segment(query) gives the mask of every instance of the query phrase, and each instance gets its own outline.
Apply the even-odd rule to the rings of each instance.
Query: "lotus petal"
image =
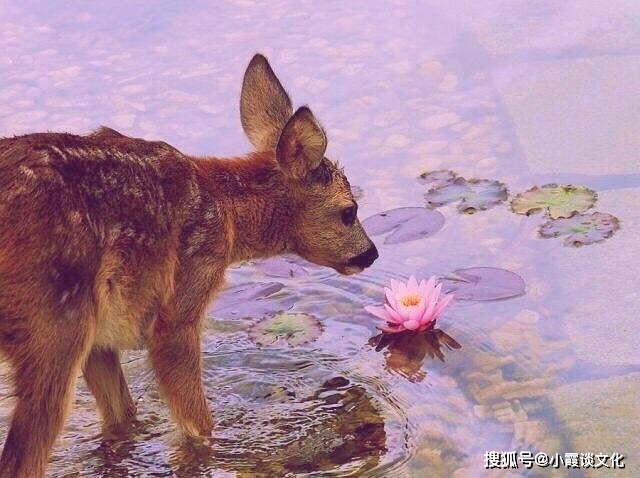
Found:
[[[391,314],[384,307],[370,306],[366,306],[365,309],[368,312],[382,320],[390,322],[391,321],[393,321]]]
[[[447,306],[453,298],[452,294],[441,296],[442,283],[437,282],[435,277],[431,277],[428,281],[423,280],[419,281],[412,275],[406,283],[391,280],[391,288],[385,288],[386,300],[382,307],[376,306],[366,306],[365,310],[380,319],[386,322],[387,326],[379,326],[380,329],[388,333],[394,333],[404,330],[417,331],[432,327],[439,315]]]

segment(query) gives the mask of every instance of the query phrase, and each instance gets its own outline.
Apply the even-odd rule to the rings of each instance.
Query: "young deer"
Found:
[[[213,424],[201,383],[200,328],[207,306],[222,285],[225,269],[234,262],[291,252],[344,274],[356,273],[371,265],[379,254],[356,217],[357,206],[344,173],[325,157],[326,135],[307,106],[292,112],[292,103],[264,57],[256,54],[245,72],[240,105],[242,126],[257,152],[236,159],[191,158],[165,143],[129,138],[105,127],[87,136],[45,133],[0,139],[0,349],[11,367],[16,404],[0,462],[0,477],[42,477],[52,446],[72,402],[76,378],[81,369],[106,427],[121,425],[134,418],[135,410],[119,361],[119,350],[146,346],[161,390],[177,422],[189,436],[210,436]]]

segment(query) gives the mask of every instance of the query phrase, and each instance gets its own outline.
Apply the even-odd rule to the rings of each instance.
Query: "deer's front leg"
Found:
[[[160,391],[167,401],[174,417],[184,430],[187,435],[205,437],[210,436],[213,428],[213,419],[208,407],[203,388],[201,374],[201,364],[199,318],[183,317],[175,317],[171,309],[162,309],[156,321],[150,343],[150,354],[152,366],[158,379]]]

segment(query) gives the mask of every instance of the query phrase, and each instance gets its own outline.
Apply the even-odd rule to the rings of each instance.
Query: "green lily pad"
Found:
[[[482,210],[488,209],[506,200],[508,196],[507,188],[505,184],[496,180],[476,179],[472,179],[467,181],[468,190],[461,202],[457,207],[458,211],[470,214]]]
[[[316,317],[307,314],[297,313],[278,313],[262,320],[254,324],[249,330],[249,336],[257,345],[272,345],[282,340],[293,346],[297,346],[314,341],[322,334],[322,326]]]
[[[590,214],[575,214],[568,218],[562,218],[551,220],[544,224],[539,229],[539,235],[543,238],[550,238],[562,236],[566,236],[563,242],[565,246],[579,247],[583,245],[587,245],[600,242],[612,236],[620,227],[618,218],[608,213],[594,212]]]
[[[589,209],[595,204],[597,197],[596,193],[590,189],[582,186],[548,184],[541,187],[535,186],[523,193],[518,194],[511,202],[512,211],[519,214],[529,215],[545,209],[549,217],[553,219],[570,217],[573,213],[581,213]]]
[[[457,177],[453,180],[430,189],[425,195],[426,206],[430,208],[437,208],[463,199],[465,194],[467,191],[467,182],[465,178],[461,177]]]
[[[478,211],[486,210],[506,200],[508,195],[506,186],[502,182],[483,179],[475,179],[467,180],[461,177],[456,177],[454,180],[431,189],[425,194],[426,206],[432,208],[441,206],[458,201],[457,210],[461,213],[473,214]]]
[[[438,187],[446,185],[454,181],[459,176],[454,171],[448,170],[435,170],[437,171],[426,172],[422,173],[418,178],[418,182],[422,184],[430,184],[434,187]]]

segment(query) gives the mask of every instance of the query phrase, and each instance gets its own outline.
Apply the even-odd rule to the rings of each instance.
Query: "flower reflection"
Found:
[[[414,382],[421,382],[426,376],[423,366],[426,359],[438,359],[444,362],[444,348],[449,350],[460,349],[461,345],[453,338],[438,328],[421,333],[404,332],[393,334],[387,334],[383,333],[373,337],[369,341],[369,345],[374,346],[376,351],[383,351],[386,364],[386,369],[397,373]]]

